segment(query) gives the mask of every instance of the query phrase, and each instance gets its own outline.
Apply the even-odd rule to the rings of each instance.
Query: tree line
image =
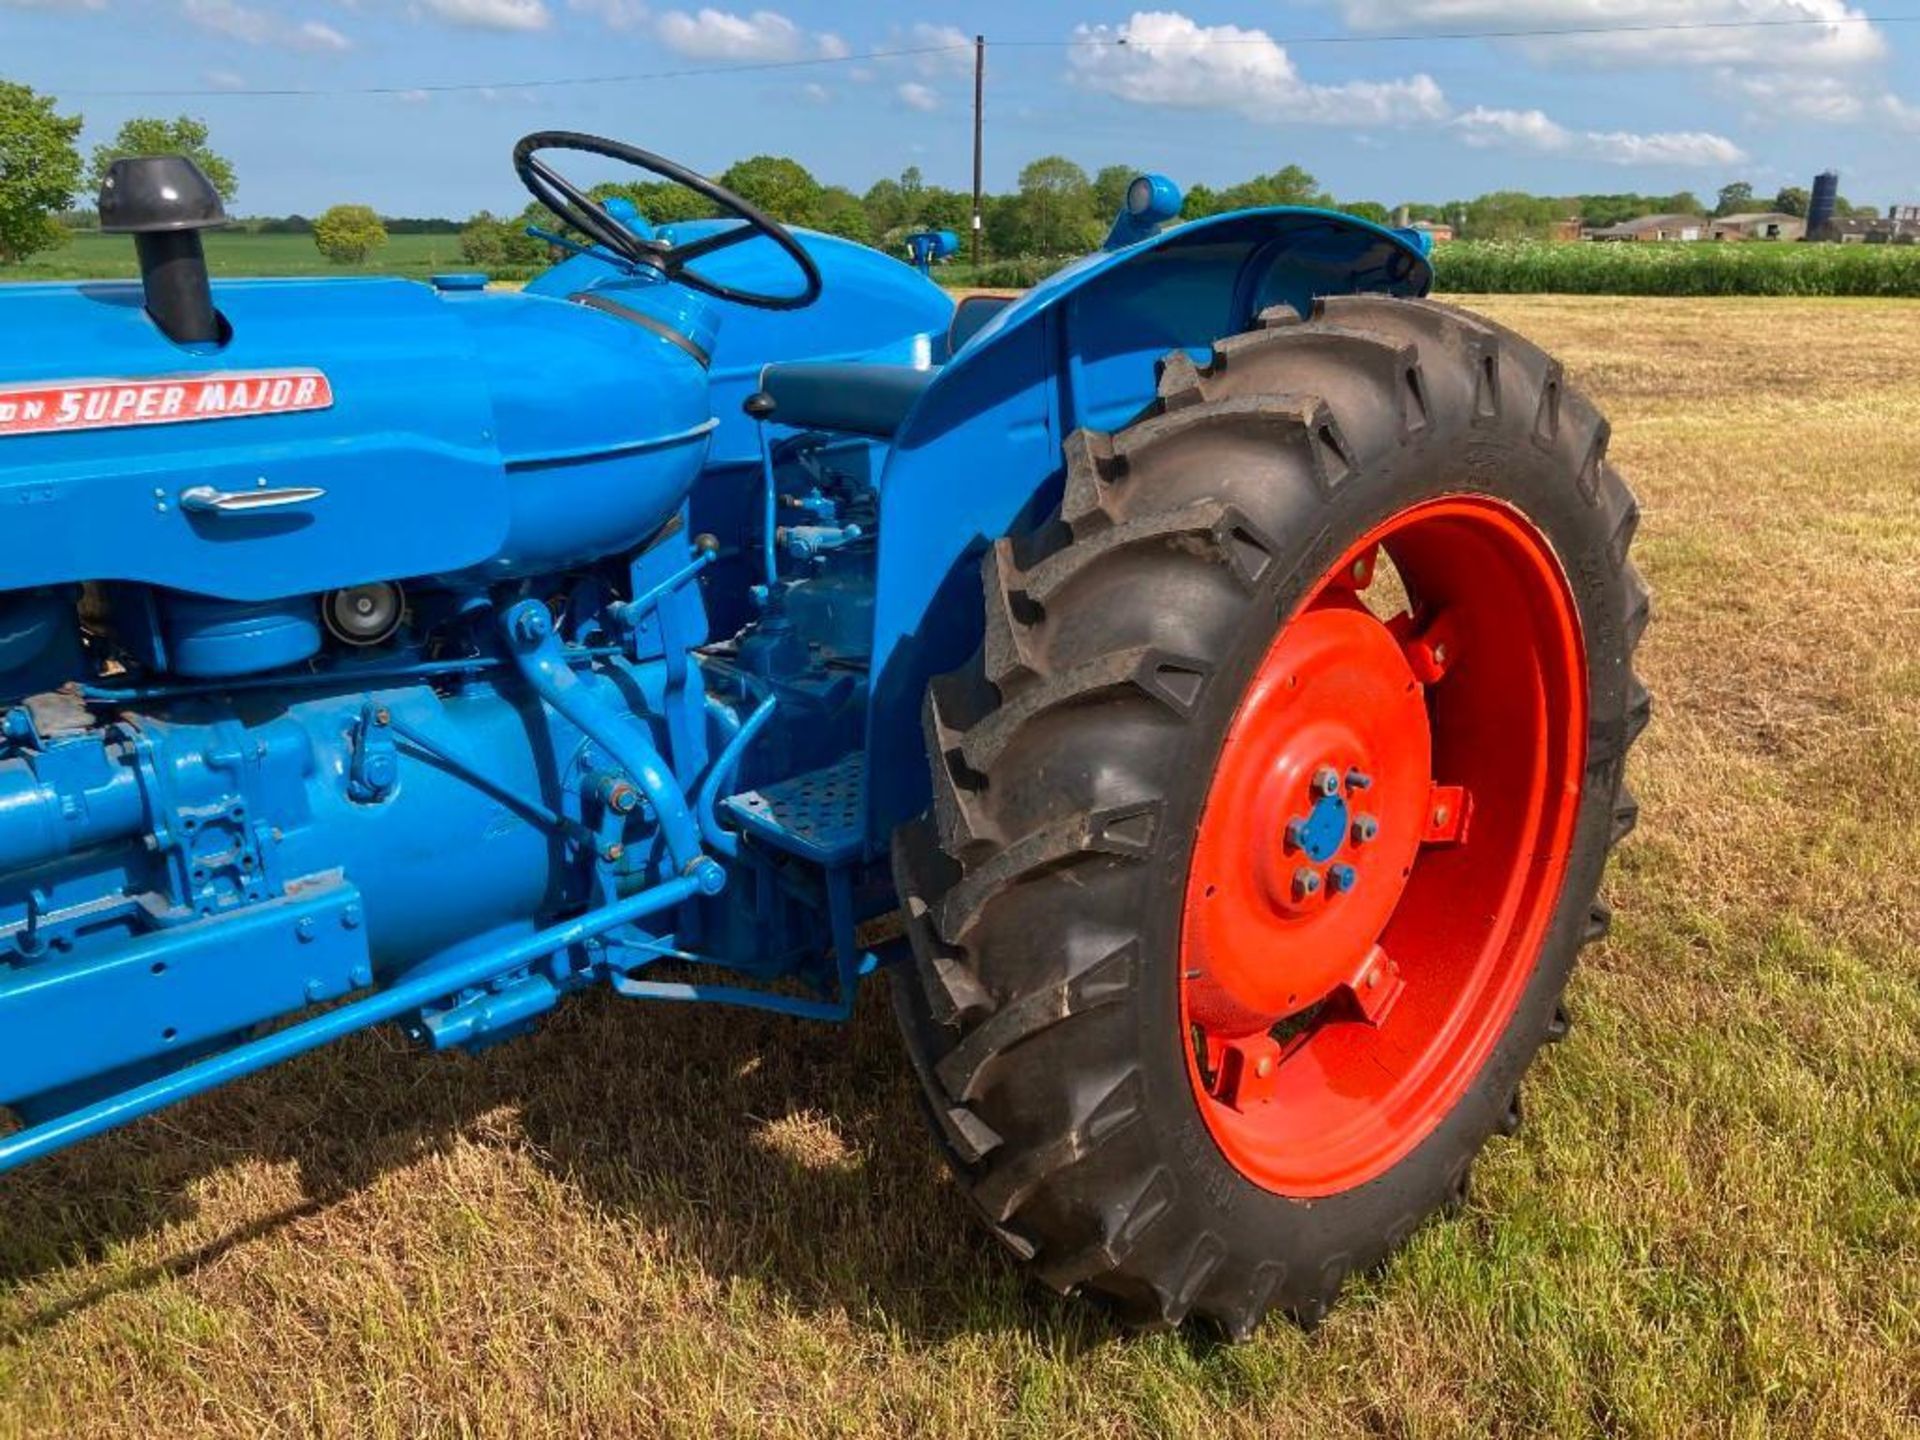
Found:
[[[62,244],[68,230],[92,223],[91,211],[72,209],[83,188],[94,192],[112,161],[131,154],[180,153],[194,158],[230,207],[238,187],[234,166],[213,148],[207,124],[190,116],[133,118],[84,162],[78,147],[81,117],[60,115],[54,99],[0,80],[0,265]],[[1547,238],[1572,219],[1597,227],[1652,213],[1725,214],[1767,208],[1803,216],[1809,204],[1807,190],[1789,186],[1764,203],[1749,182],[1729,183],[1711,207],[1693,193],[1544,196],[1511,190],[1439,203],[1338,199],[1301,166],[1290,164],[1227,187],[1193,186],[1186,194],[1183,219],[1259,206],[1300,205],[1342,210],[1382,224],[1397,218],[1449,226],[1464,239]],[[964,235],[971,229],[972,201],[969,193],[928,183],[918,166],[872,184],[863,193],[821,181],[789,156],[759,155],[736,162],[718,175],[719,183],[785,223],[812,228],[897,253],[913,230],[946,229]],[[1055,258],[1082,253],[1099,245],[1139,167],[1115,164],[1090,172],[1070,158],[1050,154],[1024,166],[1013,191],[982,197],[982,241],[990,259]],[[550,231],[559,223],[537,204],[509,217],[482,211],[463,221],[431,217],[382,218],[370,206],[334,205],[320,216],[265,217],[239,223],[259,233],[310,234],[323,257],[342,264],[363,263],[393,234],[458,234],[466,262],[496,272],[535,268],[548,260],[549,242],[526,233],[529,226]],[[709,216],[713,209],[703,197],[666,180],[597,185],[594,198],[625,197],[656,225]]]

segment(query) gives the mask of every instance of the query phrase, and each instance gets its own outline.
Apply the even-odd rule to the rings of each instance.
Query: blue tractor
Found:
[[[1314,1322],[1344,1282],[1461,1195],[1481,1145],[1518,1124],[1521,1076],[1567,1022],[1560,1001],[1577,948],[1604,932],[1600,871],[1635,815],[1621,773],[1648,706],[1630,666],[1648,603],[1628,556],[1637,507],[1607,459],[1608,426],[1548,357],[1506,329],[1425,299],[1431,268],[1419,237],[1313,209],[1249,210],[1174,225],[1180,192],[1161,176],[1136,181],[1104,247],[1021,297],[952,299],[903,262],[779,222],[674,161],[594,136],[542,132],[514,150],[517,174],[565,228],[565,258],[517,293],[472,278],[209,281],[199,231],[223,218],[205,177],[176,157],[118,162],[99,197],[103,228],[132,235],[142,279],[0,290],[0,1074],[0,1169],[8,1169],[364,1028],[394,1021],[420,1046],[481,1048],[525,1031],[574,990],[846,1020],[862,977],[884,968],[937,1143],[986,1225],[1051,1287],[1093,1295],[1138,1324],[1203,1320],[1239,1337],[1272,1310]],[[570,151],[620,161],[700,192],[722,218],[655,228],[629,206],[596,203],[554,164]]]

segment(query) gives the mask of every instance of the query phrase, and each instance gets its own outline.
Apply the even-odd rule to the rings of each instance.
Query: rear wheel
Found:
[[[904,1031],[956,1173],[995,1231],[1056,1288],[1097,1292],[1142,1324],[1205,1317],[1242,1336],[1272,1307],[1317,1321],[1351,1271],[1377,1262],[1432,1212],[1463,1196],[1470,1163],[1491,1134],[1518,1125],[1518,1086],[1540,1043],[1565,1028],[1559,1001],[1578,946],[1605,931],[1596,894],[1608,847],[1632,826],[1622,762],[1648,711],[1629,664],[1647,615],[1646,591],[1626,558],[1638,512],[1606,458],[1607,426],[1547,357],[1512,333],[1434,303],[1355,296],[1324,302],[1310,322],[1276,311],[1256,331],[1219,344],[1205,369],[1170,355],[1151,411],[1119,435],[1075,434],[1061,510],[1037,531],[1002,540],[985,560],[986,640],[971,665],[933,685],[925,712],[936,803],[896,839],[896,870],[916,953],[895,989]]]

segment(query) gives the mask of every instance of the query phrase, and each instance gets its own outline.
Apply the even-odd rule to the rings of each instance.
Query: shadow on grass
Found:
[[[831,1312],[929,1347],[960,1333],[1027,1331],[1067,1351],[1106,1343],[1124,1333],[1088,1305],[1058,1301],[1032,1286],[975,1223],[935,1154],[880,983],[869,987],[853,1023],[837,1028],[706,1007],[643,1006],[599,994],[575,999],[536,1033],[476,1056],[415,1054],[391,1030],[360,1036],[0,1180],[0,1342],[43,1330],[100,1301],[177,1277],[359,1195],[381,1178],[462,1143],[512,1149],[581,1197],[584,1225],[625,1220],[640,1226],[673,1264],[762,1286],[771,1300],[807,1312]],[[303,1200],[41,1306],[10,1290],[67,1267],[110,1259],[117,1248],[194,1218],[194,1184],[247,1159],[297,1167]]]

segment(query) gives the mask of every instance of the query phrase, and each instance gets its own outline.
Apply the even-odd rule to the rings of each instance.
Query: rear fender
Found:
[[[1186,224],[1120,250],[1092,255],[1043,282],[990,320],[960,347],[905,420],[883,473],[871,699],[867,737],[870,833],[877,844],[926,804],[930,793],[919,711],[929,678],[959,666],[981,640],[980,557],[997,537],[1043,518],[1061,497],[1063,443],[1080,426],[1114,430],[1132,421],[1153,400],[1158,360],[1178,348],[1203,361],[1214,341],[1250,328],[1263,309],[1288,304],[1305,315],[1319,297],[1357,293],[1423,296],[1432,282],[1423,246],[1410,235],[1321,210],[1280,208],[1238,212]]]

